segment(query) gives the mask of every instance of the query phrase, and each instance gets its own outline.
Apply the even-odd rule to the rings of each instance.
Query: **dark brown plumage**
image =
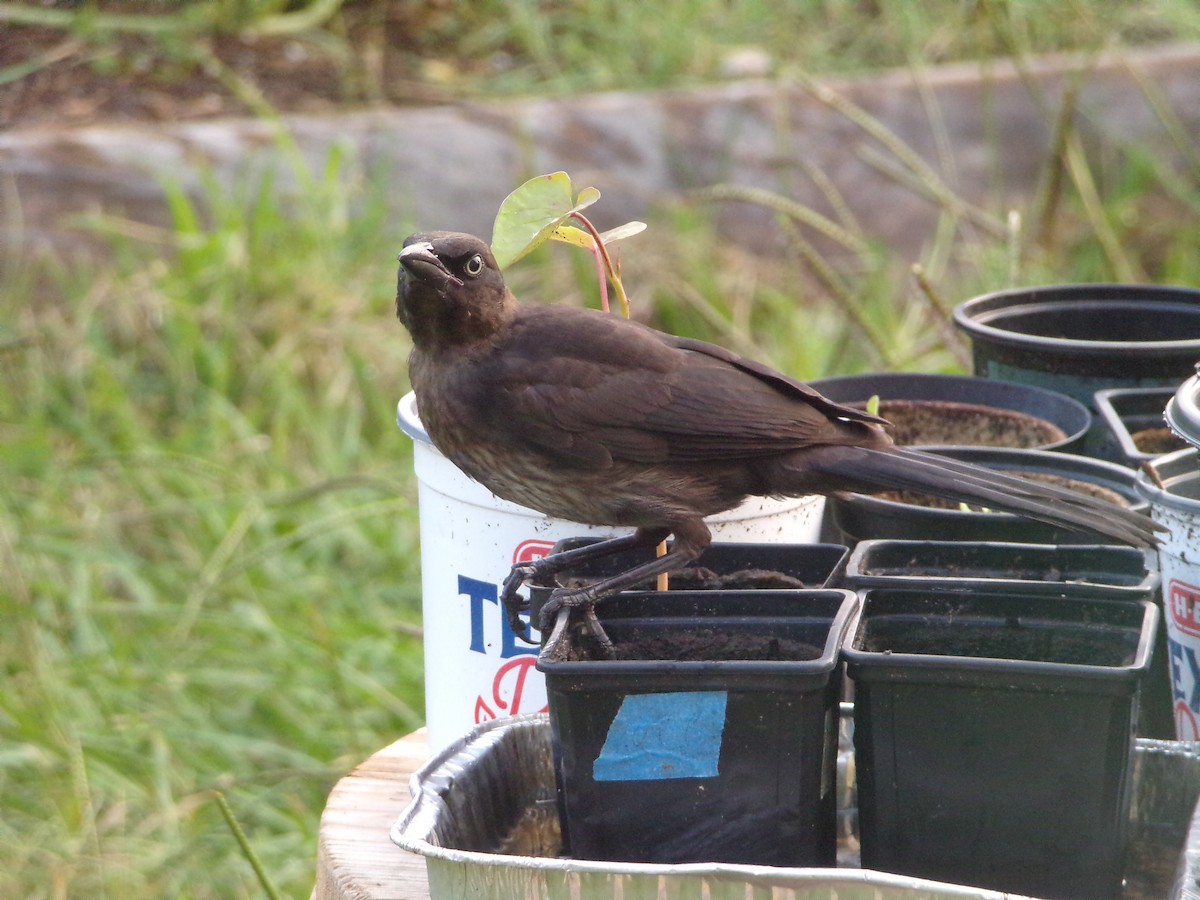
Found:
[[[633,526],[639,531],[618,546],[657,542],[670,533],[676,537],[668,556],[587,589],[556,592],[542,621],[563,605],[589,605],[602,595],[685,565],[706,547],[711,537],[701,518],[734,507],[749,495],[791,496],[847,490],[910,489],[1003,510],[1145,547],[1154,543],[1154,526],[1147,517],[1079,494],[893,445],[882,419],[833,403],[802,383],[715,345],[669,335],[612,315],[573,307],[521,305],[507,288],[486,244],[471,235],[437,232],[408,237],[401,253],[396,311],[414,339],[409,369],[421,419],[436,448],[497,495],[547,514],[583,523]],[[563,560],[518,568],[506,584],[507,599],[533,570],[557,571]]]

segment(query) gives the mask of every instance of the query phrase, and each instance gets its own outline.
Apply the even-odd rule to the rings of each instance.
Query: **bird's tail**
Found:
[[[1013,513],[1063,528],[1096,533],[1122,543],[1146,548],[1157,544],[1156,531],[1164,530],[1146,515],[1070,489],[1007,474],[942,456],[903,447],[837,447],[835,452],[806,454],[797,472],[804,481],[812,477],[839,483],[844,489],[861,491],[908,490]]]

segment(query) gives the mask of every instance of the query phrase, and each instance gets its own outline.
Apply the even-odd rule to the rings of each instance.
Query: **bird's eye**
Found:
[[[480,275],[484,268],[485,264],[481,255],[477,254],[468,259],[464,267],[466,274],[472,277]]]

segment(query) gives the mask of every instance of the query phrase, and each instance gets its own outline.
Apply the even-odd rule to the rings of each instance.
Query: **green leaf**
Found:
[[[501,204],[493,226],[492,251],[501,270],[509,266],[544,242],[569,212],[573,199],[570,179],[565,171],[532,178],[510,193]]]
[[[581,229],[567,225],[560,225],[554,229],[550,235],[552,239],[577,246],[592,252],[595,243],[590,233]]]
[[[601,195],[597,188],[592,187],[588,187],[581,190],[579,194],[575,199],[574,207],[569,212],[578,212],[592,205],[599,200]]]
[[[644,231],[647,227],[646,223],[635,220],[601,233],[600,237],[603,243],[607,246],[620,240],[637,235]]]
[[[507,196],[502,203],[494,223],[491,249],[499,267],[504,269],[549,239],[555,230],[569,217],[595,203],[600,197],[600,192],[593,187],[584,188],[575,198],[570,178],[565,171],[531,178]],[[590,247],[590,240],[580,246]]]
[[[549,236],[551,239],[577,246],[590,251],[594,250],[594,241],[590,233],[571,225],[560,225],[553,230]],[[646,224],[638,221],[633,221],[601,233],[600,238],[605,247],[609,246],[617,241],[639,234],[647,228]]]

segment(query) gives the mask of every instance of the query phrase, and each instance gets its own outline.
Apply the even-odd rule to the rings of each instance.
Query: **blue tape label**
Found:
[[[600,753],[593,765],[593,780],[598,781],[658,780],[713,777],[717,775],[727,703],[727,692],[682,692],[678,693],[626,695],[611,725]]]

